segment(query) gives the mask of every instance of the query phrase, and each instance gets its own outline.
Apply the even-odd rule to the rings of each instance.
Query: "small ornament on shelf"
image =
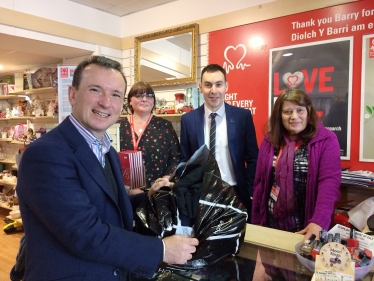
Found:
[[[53,117],[54,115],[55,110],[53,101],[50,101],[48,105],[48,110],[46,115],[50,117]]]
[[[35,117],[40,117],[44,116],[44,112],[42,104],[41,103],[37,109],[35,109]]]
[[[10,108],[6,108],[5,118],[10,118],[11,117],[11,113]]]
[[[58,99],[56,98],[54,105],[55,114],[58,115],[59,111],[58,104]]]
[[[11,111],[11,116],[14,117],[18,117],[19,116],[18,113],[17,106],[13,106],[13,109]]]
[[[42,136],[46,133],[46,129],[42,127],[36,132],[40,134],[40,136]]]

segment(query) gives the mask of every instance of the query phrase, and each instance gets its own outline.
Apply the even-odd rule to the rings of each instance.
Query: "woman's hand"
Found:
[[[164,178],[160,178],[155,181],[148,192],[148,196],[150,196],[157,192],[161,187],[168,186],[172,186],[170,182],[169,181],[169,177],[162,177]]]
[[[315,223],[312,222],[308,224],[307,227],[302,230],[298,232],[295,233],[300,234],[304,234],[304,241],[310,238],[310,237],[313,233],[316,237],[316,239],[319,239],[319,235],[321,230],[322,230],[322,227]]]

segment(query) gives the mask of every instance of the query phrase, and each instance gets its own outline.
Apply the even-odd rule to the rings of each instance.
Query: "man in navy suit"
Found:
[[[28,146],[23,155],[19,168],[17,188],[25,233],[25,249],[26,261],[24,280],[32,281],[51,280],[88,280],[93,281],[128,280],[129,272],[150,278],[161,262],[183,264],[187,262],[195,251],[198,240],[180,235],[176,235],[161,239],[133,233],[133,204],[143,198],[128,196],[124,187],[120,163],[117,153],[110,144],[111,140],[105,131],[117,121],[120,115],[127,85],[121,64],[101,56],[93,56],[84,61],[76,68],[72,84],[68,91],[69,101],[72,106],[72,113],[56,128]]]
[[[180,148],[181,146],[181,161],[185,162],[192,156],[195,151],[205,144],[209,147],[210,143],[210,136],[211,113],[216,113],[216,126],[215,157],[219,167],[222,179],[234,187],[240,200],[246,208],[249,216],[247,221],[250,221],[252,205],[253,184],[255,173],[258,151],[255,130],[250,110],[240,108],[232,106],[224,102],[225,97],[228,87],[225,70],[220,66],[216,64],[211,64],[202,69],[201,78],[200,91],[204,97],[205,103],[197,109],[183,115],[181,119]]]

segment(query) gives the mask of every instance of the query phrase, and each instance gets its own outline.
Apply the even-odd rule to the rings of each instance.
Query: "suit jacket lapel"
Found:
[[[115,202],[113,191],[110,188],[108,182],[105,177],[103,171],[103,169],[100,163],[96,157],[92,152],[87,145],[87,143],[85,143],[85,144],[78,147],[75,154],[77,158],[85,168],[90,176],[94,179],[102,190]]]
[[[80,162],[87,172],[97,183],[102,190],[115,202],[113,193],[110,189],[109,185],[103,173],[102,167],[96,157],[92,152],[87,144],[87,143],[68,118],[67,118],[59,125],[59,129],[60,129],[68,144],[75,150],[74,153],[76,157]]]
[[[66,118],[58,127],[61,131],[66,141],[73,151],[78,160],[87,171],[87,176],[91,176],[102,190],[111,198],[113,204],[117,209],[123,223],[127,230],[131,230],[132,228],[133,217],[132,206],[128,196],[126,193],[123,182],[122,173],[120,167],[119,159],[116,151],[112,147],[108,154],[108,157],[111,164],[114,177],[118,187],[118,200],[115,200],[113,192],[110,188],[109,184],[105,177],[101,165],[87,144],[87,143],[68,118]]]
[[[202,105],[194,111],[195,115],[195,119],[193,120],[195,124],[196,135],[197,135],[198,148],[205,144],[204,131],[204,117],[205,119],[204,112],[204,105]]]
[[[236,165],[235,160],[236,162],[236,157],[234,157],[235,153],[235,140],[236,124],[237,120],[235,119],[235,115],[232,109],[229,105],[225,103],[226,121],[227,125],[228,145],[231,158],[232,161],[234,166]]]

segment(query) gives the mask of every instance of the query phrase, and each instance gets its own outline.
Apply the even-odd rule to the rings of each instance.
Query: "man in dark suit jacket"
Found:
[[[216,64],[211,64],[202,69],[200,91],[204,97],[205,103],[197,109],[183,115],[181,119],[180,148],[181,146],[181,161],[186,162],[198,148],[205,144],[209,147],[209,134],[211,118],[210,113],[217,113],[216,120],[216,144],[215,155],[221,174],[223,180],[234,186],[240,200],[246,208],[249,215],[248,222],[251,216],[253,187],[258,151],[255,130],[250,110],[240,108],[232,106],[223,102],[228,88],[228,83],[226,80],[226,72],[222,67]]]
[[[132,232],[133,222],[132,203],[143,198],[135,197],[129,198],[124,187],[120,163],[117,153],[111,145],[109,136],[105,131],[119,119],[126,87],[126,80],[120,64],[112,60],[98,56],[93,56],[81,63],[75,70],[72,86],[69,87],[69,101],[72,106],[72,113],[56,128],[28,146],[23,155],[19,169],[17,189],[25,232],[26,262],[24,280],[32,281],[51,280],[98,280],[128,280],[129,273],[134,273],[142,276],[151,277],[161,262],[184,264],[191,257],[198,243],[197,239],[179,235],[171,236],[162,240],[158,238],[145,236]]]

